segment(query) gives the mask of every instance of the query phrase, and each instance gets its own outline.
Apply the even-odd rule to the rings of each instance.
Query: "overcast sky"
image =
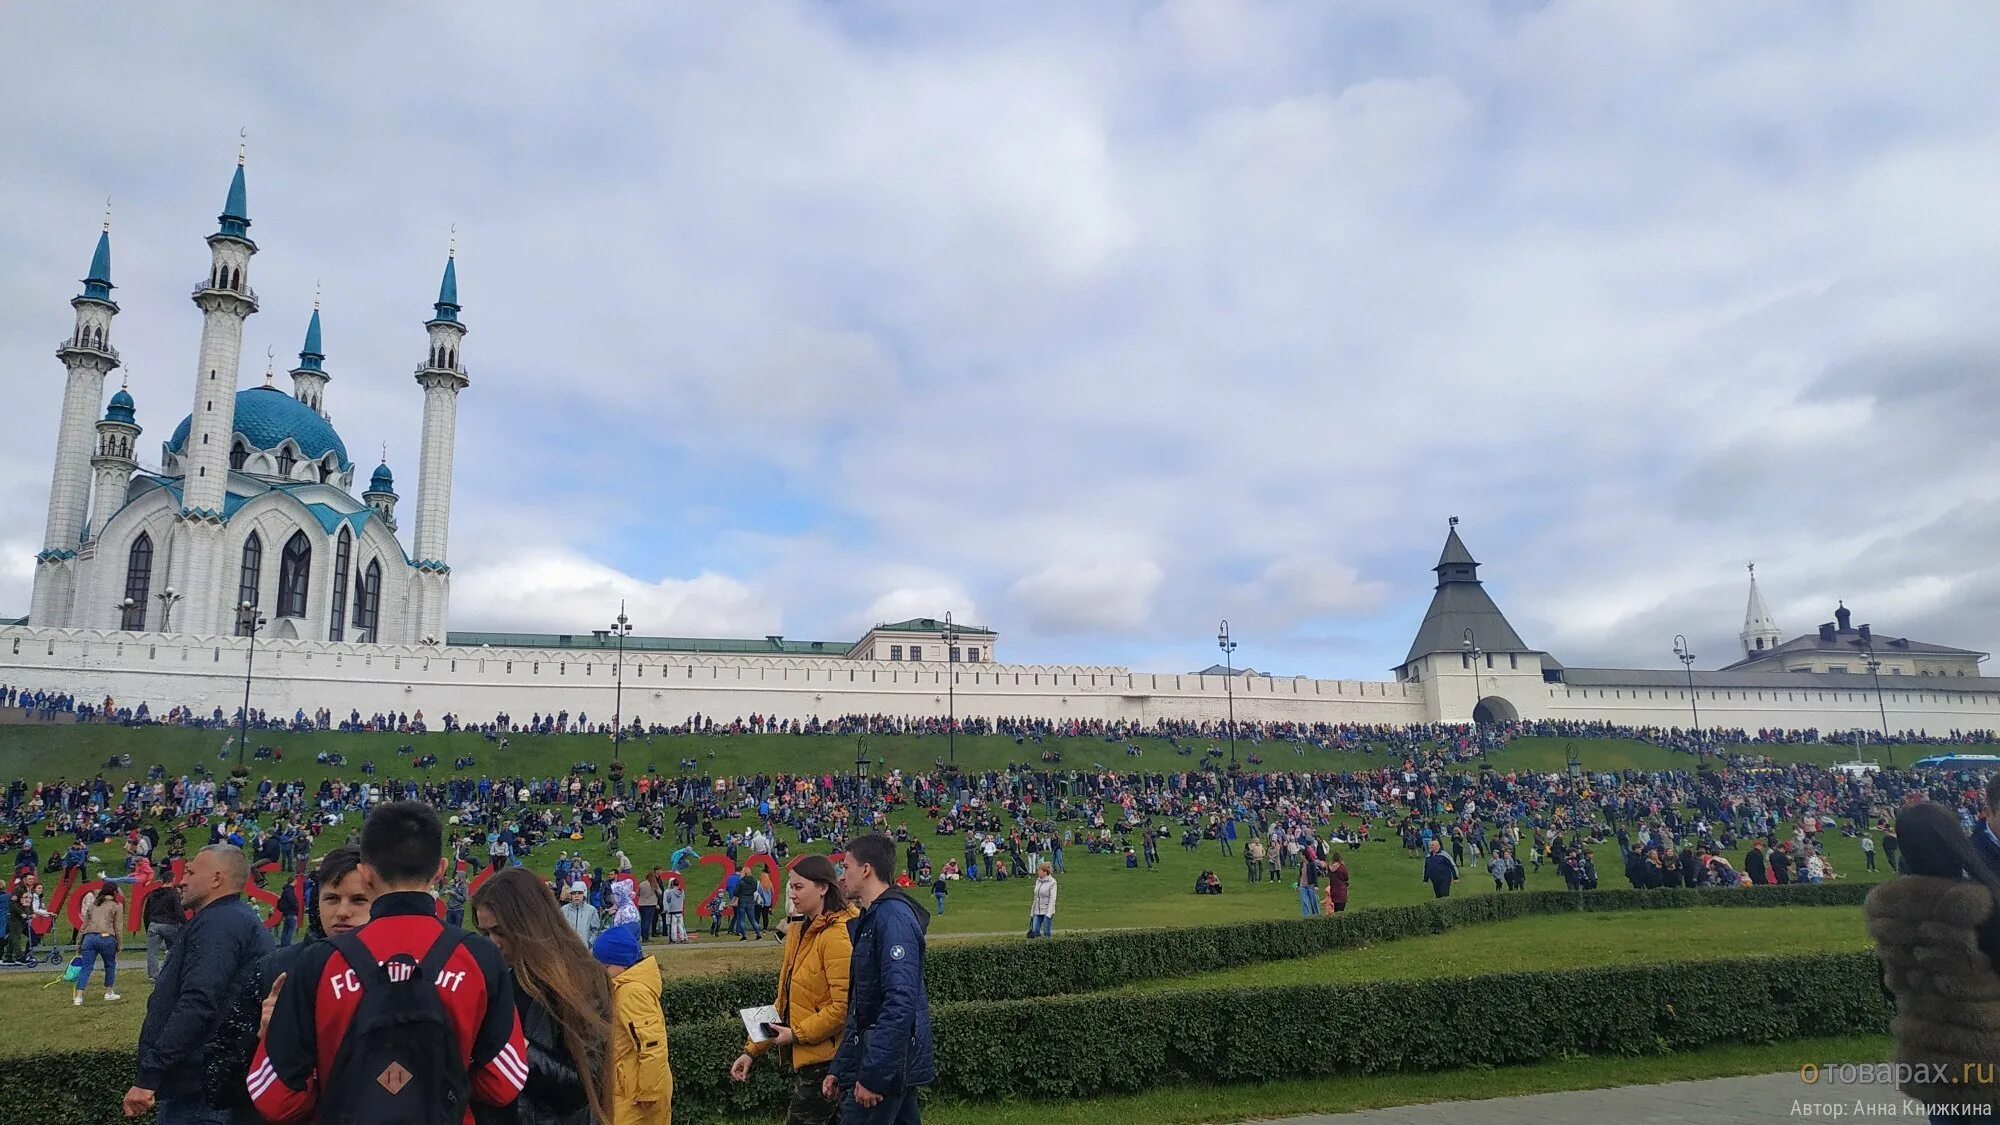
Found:
[[[1243,663],[1284,673],[1378,679],[1401,658],[1426,604],[1447,515],[1457,515],[1490,590],[1526,639],[1571,664],[1666,666],[1678,631],[1712,668],[1734,655],[1752,559],[1782,628],[1807,632],[1842,600],[1881,631],[1985,650],[2000,645],[2000,104],[2000,5],[1934,4],[928,3],[899,4],[6,5],[0,20],[0,315],[0,617],[25,613],[43,526],[72,297],[112,196],[117,344],[127,362],[148,466],[191,402],[200,317],[190,301],[245,126],[258,313],[245,330],[243,386],[294,365],[317,284],[323,294],[330,411],[364,480],[386,441],[407,510],[414,507],[425,320],[455,223],[470,386],[459,402],[452,628],[602,628],[624,597],[642,633],[851,639],[873,621],[945,613],[1000,629],[1006,659],[1186,671],[1214,661],[1216,619],[1230,618]]]

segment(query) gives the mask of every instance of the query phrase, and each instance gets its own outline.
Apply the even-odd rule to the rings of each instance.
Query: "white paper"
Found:
[[[739,1013],[750,1042],[757,1043],[769,1042],[773,1037],[765,1032],[763,1024],[779,1024],[781,1018],[775,1006],[765,1006],[741,1009]]]

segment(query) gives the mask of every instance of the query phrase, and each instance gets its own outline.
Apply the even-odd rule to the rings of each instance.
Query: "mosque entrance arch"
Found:
[[[1475,706],[1473,714],[1475,724],[1510,724],[1519,720],[1519,714],[1517,708],[1505,699],[1497,696],[1490,696],[1481,699]]]

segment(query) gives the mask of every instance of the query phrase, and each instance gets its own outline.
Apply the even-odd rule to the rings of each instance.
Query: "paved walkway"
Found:
[[[1796,1071],[1777,1074],[1546,1094],[1486,1100],[1433,1103],[1342,1114],[1291,1118],[1265,1125],[1608,1125],[1749,1125],[1800,1119],[1815,1105],[1839,1104],[1847,1117],[1856,1116],[1856,1101],[1866,1103],[1887,1120],[1924,1121],[1922,1114],[1898,1116],[1904,1105],[1903,1096],[1891,1086],[1831,1085],[1825,1080],[1807,1087]],[[1796,1103],[1807,1103],[1805,1112],[1795,1112]],[[1831,1116],[1824,1108],[1813,1117]]]

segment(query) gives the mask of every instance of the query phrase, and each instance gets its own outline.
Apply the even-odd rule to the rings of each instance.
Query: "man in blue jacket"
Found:
[[[863,911],[850,925],[853,946],[847,1019],[839,1048],[821,1091],[830,1101],[846,1090],[841,1119],[844,1125],[919,1125],[918,1089],[935,1079],[931,1024],[922,966],[929,913],[889,881],[895,874],[895,845],[886,835],[870,834],[849,843],[841,876],[842,890]]]
[[[139,1041],[137,1081],[124,1097],[124,1115],[133,1118],[157,1107],[157,1125],[227,1125],[229,1111],[210,1107],[203,1092],[202,1076],[206,1044],[212,1025],[222,1018],[233,986],[246,969],[272,951],[272,942],[255,910],[240,898],[249,876],[249,861],[240,849],[226,844],[206,847],[189,862],[180,901],[193,914],[178,936],[151,994]]]

